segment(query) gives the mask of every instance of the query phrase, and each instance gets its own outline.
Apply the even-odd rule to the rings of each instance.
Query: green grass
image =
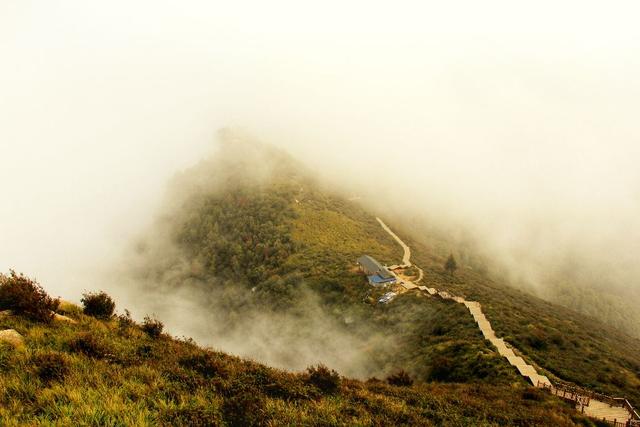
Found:
[[[492,385],[420,384],[409,387],[392,386],[378,380],[366,382],[343,378],[336,392],[326,394],[311,383],[305,373],[292,373],[267,367],[255,362],[200,348],[191,342],[174,339],[165,335],[153,340],[138,325],[122,324],[116,320],[97,320],[75,312],[78,324],[54,323],[46,326],[14,315],[0,319],[0,328],[14,328],[25,336],[26,346],[20,350],[0,344],[0,424],[9,426],[82,425],[128,426],[163,425],[203,426],[208,425],[439,425],[593,425],[566,404],[551,396],[530,388]],[[40,363],[43,356],[53,354],[65,359],[68,371],[55,379],[43,379]],[[103,351],[91,355],[78,351],[72,342],[89,334],[94,337]]]

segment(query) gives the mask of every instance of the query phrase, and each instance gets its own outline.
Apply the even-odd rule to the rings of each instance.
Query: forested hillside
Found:
[[[161,226],[165,239],[160,245],[155,234],[140,246],[138,276],[169,294],[179,289],[197,292],[205,309],[216,314],[215,321],[219,328],[210,334],[223,342],[224,334],[253,333],[243,319],[263,319],[255,314],[274,313],[278,319],[270,318],[277,333],[261,331],[262,335],[250,337],[262,345],[282,333],[287,347],[306,347],[319,354],[336,342],[353,352],[340,360],[340,349],[335,348],[337,368],[356,376],[384,376],[402,366],[418,381],[476,382],[524,386],[523,381],[485,340],[466,311],[456,305],[410,293],[402,295],[388,305],[376,303],[376,294],[356,270],[355,259],[362,254],[372,255],[384,263],[397,263],[401,258],[401,249],[376,223],[374,213],[316,182],[307,171],[282,152],[252,142],[237,140],[224,142],[216,156],[181,174],[172,191],[181,197],[163,214]],[[453,276],[442,268],[450,250],[459,255],[453,242],[444,236],[415,235],[400,222],[394,226],[412,247],[415,262],[425,269],[425,284],[479,301],[497,332],[552,378],[640,402],[640,342],[591,318],[508,287],[481,268],[472,268],[466,257],[458,257],[460,267]],[[295,363],[297,356],[289,353],[268,362],[284,367]],[[175,250],[170,262],[159,256],[154,246]],[[264,353],[248,351],[244,354],[262,358]]]
[[[199,293],[201,306],[212,315],[217,330],[211,334],[222,342],[225,336],[249,334],[268,312],[275,334],[261,330],[256,342],[272,342],[281,334],[290,348],[282,350],[282,367],[295,360],[296,345],[320,350],[343,342],[347,344],[335,350],[338,369],[360,376],[384,376],[400,368],[406,369],[416,380],[499,383],[523,383],[509,366],[483,339],[470,316],[461,308],[436,299],[418,298],[412,295],[401,296],[388,306],[375,304],[375,295],[355,266],[356,258],[367,253],[387,264],[401,260],[401,249],[363,208],[325,189],[291,159],[275,150],[248,141],[225,142],[215,157],[182,174],[172,189],[182,200],[162,215],[161,227],[167,239],[158,244],[156,232],[139,245],[137,274],[152,290],[160,287],[165,294],[187,290]],[[175,252],[171,258],[158,255],[158,248],[168,246]],[[260,358],[265,344],[258,351],[245,354]]]

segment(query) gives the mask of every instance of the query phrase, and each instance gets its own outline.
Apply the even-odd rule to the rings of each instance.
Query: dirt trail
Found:
[[[411,252],[410,247],[403,242],[380,218],[376,217],[376,219],[380,224],[384,230],[394,238],[402,247],[404,251],[403,259],[402,264],[407,267],[411,267],[412,265],[410,260],[411,256]]]

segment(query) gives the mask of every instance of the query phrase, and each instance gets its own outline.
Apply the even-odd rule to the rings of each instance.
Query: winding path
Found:
[[[400,244],[404,251],[402,264],[407,267],[411,267],[412,265],[410,260],[411,256],[411,252],[410,247],[403,242],[380,218],[376,217],[376,219],[380,224],[385,231],[389,234]]]
[[[630,420],[635,421],[637,414],[625,399],[617,399],[623,401],[622,405],[613,398],[599,400],[583,393],[560,386],[554,386],[546,376],[538,373],[536,369],[521,357],[516,355],[511,346],[502,339],[497,337],[488,320],[482,311],[480,302],[468,301],[462,297],[454,296],[445,291],[439,291],[434,288],[429,288],[414,284],[421,281],[424,275],[423,271],[420,267],[413,265],[419,272],[419,276],[415,283],[410,282],[401,284],[407,289],[417,289],[430,295],[437,295],[444,299],[450,299],[458,303],[464,304],[472,315],[485,339],[489,340],[496,348],[499,354],[507,359],[508,363],[515,367],[521,375],[536,387],[543,388],[560,397],[575,403],[577,408],[590,417],[624,425]],[[410,259],[411,255],[411,250],[380,218],[376,217],[382,228],[396,240],[402,247],[404,251],[403,260],[403,265],[408,267],[412,266]],[[640,423],[628,425],[640,426]],[[629,408],[624,406],[625,401]]]

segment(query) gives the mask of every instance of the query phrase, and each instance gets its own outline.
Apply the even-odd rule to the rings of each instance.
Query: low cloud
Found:
[[[603,288],[622,296],[639,294],[640,267],[635,258],[640,249],[640,133],[636,116],[640,106],[638,6],[633,1],[616,8],[577,3],[540,2],[526,10],[498,1],[437,6],[421,4],[348,6],[332,1],[309,10],[292,1],[264,6],[243,4],[222,6],[198,1],[181,8],[165,2],[111,3],[97,7],[81,1],[38,5],[28,1],[0,5],[0,48],[6,65],[0,71],[0,116],[0,191],[4,197],[0,211],[0,270],[13,268],[35,276],[54,294],[78,301],[81,291],[110,283],[113,289],[124,285],[111,273],[138,234],[157,220],[168,180],[209,153],[218,128],[241,125],[258,138],[292,153],[338,189],[352,194],[377,193],[382,207],[392,206],[397,216],[435,225],[453,236],[471,236],[480,251],[507,270],[513,283],[525,283],[541,292],[569,272],[576,286]],[[125,301],[135,310],[140,300]]]

